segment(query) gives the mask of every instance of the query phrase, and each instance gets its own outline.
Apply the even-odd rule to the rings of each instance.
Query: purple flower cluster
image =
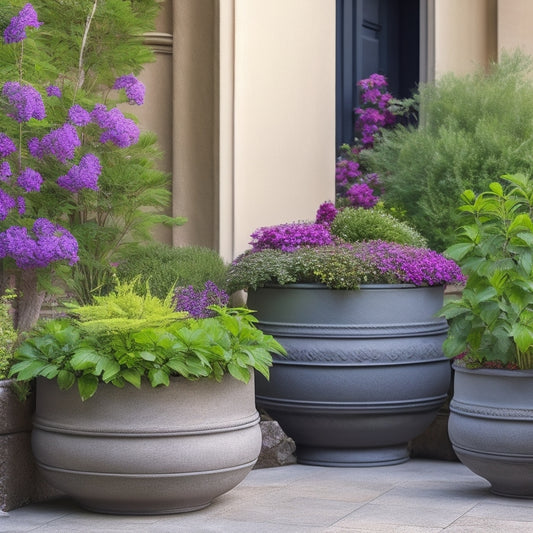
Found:
[[[36,138],[32,138],[28,143],[28,148],[30,153],[33,157],[41,159],[45,156],[52,156],[62,163],[74,158],[76,148],[80,146],[81,144],[76,128],[70,124],[64,124],[56,129],[51,131],[43,137],[41,141]]]
[[[17,149],[15,144],[9,136],[4,133],[0,133],[0,157],[8,157],[12,153],[16,151]]]
[[[139,137],[139,129],[133,120],[126,118],[117,107],[107,110],[106,106],[102,104],[96,104],[91,114],[92,119],[98,126],[104,130],[100,138],[100,142],[103,143],[110,141],[118,147],[125,148],[137,142]]]
[[[43,23],[38,21],[37,14],[31,4],[27,3],[17,15],[11,19],[10,23],[4,31],[4,42],[7,44],[17,43],[23,40],[27,37],[25,30],[26,27],[38,28]]]
[[[319,223],[290,223],[260,228],[251,234],[252,239],[251,243],[253,252],[268,249],[276,249],[290,252],[302,247],[310,247],[321,246],[332,244],[333,239],[328,227]]]
[[[378,197],[374,195],[374,191],[368,184],[363,182],[364,183],[356,183],[351,186],[346,192],[346,196],[352,206],[357,207],[368,209],[372,208],[378,203],[379,199]]]
[[[229,296],[225,291],[221,289],[212,281],[205,282],[203,290],[195,290],[193,286],[178,288],[175,292],[174,299],[176,311],[183,311],[188,312],[191,317],[196,318],[206,318],[216,315],[209,307],[214,305],[225,306],[229,303]]]
[[[42,176],[36,171],[28,167],[23,170],[20,174],[17,179],[17,185],[27,192],[36,192],[40,190],[43,180]]]
[[[8,115],[19,123],[26,122],[33,118],[40,120],[44,119],[46,115],[44,104],[40,93],[30,85],[22,85],[17,82],[8,81],[3,84],[2,94],[6,97],[11,109]]]
[[[84,188],[95,190],[98,190],[97,182],[102,170],[98,157],[93,154],[89,153],[82,156],[78,165],[73,165],[69,170],[66,175],[61,176],[56,180],[59,186],[74,193],[78,192]]]
[[[31,231],[21,226],[12,226],[0,234],[0,258],[10,258],[14,259],[17,267],[24,269],[44,267],[54,261],[67,260],[71,265],[78,261],[78,245],[76,239],[65,229],[45,219],[41,218],[35,221]]]
[[[420,248],[377,240],[358,243],[354,252],[355,257],[369,263],[386,276],[391,276],[396,282],[413,284],[417,286],[436,285],[459,283],[463,283],[465,278],[457,264],[434,251],[424,248]]]
[[[62,93],[60,88],[54,85],[48,85],[50,86],[46,87],[46,92],[48,97],[55,97],[60,98],[62,97]]]
[[[85,126],[91,122],[91,114],[81,106],[75,103],[69,110],[68,114],[68,118],[71,123],[76,126]]]
[[[11,168],[9,162],[5,161],[1,162],[0,163],[0,181],[7,182],[11,176],[12,174]]]
[[[126,96],[128,97],[130,103],[138,105],[142,105],[144,101],[145,89],[144,84],[137,79],[133,74],[129,74],[117,78],[113,86],[114,89],[125,89]]]
[[[358,162],[352,160],[342,159],[336,162],[335,176],[336,182],[338,186],[346,186],[350,183],[357,179],[361,175],[360,166]]]
[[[337,215],[338,211],[333,203],[328,201],[321,204],[318,209],[316,214],[316,218],[315,222],[318,224],[326,225],[329,227]]]

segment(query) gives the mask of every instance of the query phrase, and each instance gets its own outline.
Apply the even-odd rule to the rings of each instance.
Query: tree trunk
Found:
[[[38,320],[45,295],[45,291],[38,290],[38,278],[36,269],[22,270],[18,278],[17,291],[17,297],[15,301],[16,309],[14,324],[17,331],[21,332],[30,330]]]

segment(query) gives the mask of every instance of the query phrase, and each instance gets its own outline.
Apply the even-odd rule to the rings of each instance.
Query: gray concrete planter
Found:
[[[77,390],[60,391],[53,381],[38,379],[32,445],[38,467],[48,482],[76,500],[87,509],[108,513],[127,514],[155,514],[184,512],[200,509],[210,504],[213,499],[233,488],[242,481],[255,464],[261,448],[261,434],[258,414],[255,407],[253,379],[247,385],[226,375],[221,383],[209,380],[188,381],[182,378],[173,379],[170,386],[155,389],[147,385],[138,390],[131,386],[119,389],[111,385],[100,385],[96,395],[84,403],[79,399]]]
[[[482,369],[471,370],[455,366],[454,395],[450,405],[449,434],[455,451],[461,462],[471,470],[491,483],[491,491],[500,495],[533,499],[533,371]]]
[[[257,377],[256,400],[296,443],[296,454],[299,463],[329,466],[375,466],[401,463],[409,459],[408,441],[420,434],[430,425],[447,396],[450,379],[450,362],[443,355],[441,347],[447,332],[447,322],[434,316],[443,303],[443,287],[416,287],[408,285],[367,285],[356,291],[331,290],[322,285],[310,284],[298,284],[279,287],[267,287],[248,293],[248,307],[256,310],[260,329],[272,335],[288,350],[288,358],[276,357],[269,381]]]

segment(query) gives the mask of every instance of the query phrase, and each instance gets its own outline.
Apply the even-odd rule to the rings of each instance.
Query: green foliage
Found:
[[[56,380],[61,389],[68,389],[76,383],[82,400],[90,399],[102,381],[122,388],[128,383],[138,388],[145,379],[154,387],[168,385],[171,376],[182,376],[187,379],[211,378],[220,381],[226,373],[246,383],[250,378],[250,373],[254,368],[268,378],[273,353],[284,355],[286,350],[272,337],[264,334],[255,327],[255,318],[249,310],[242,308],[229,309],[217,306],[215,317],[195,320],[183,318],[183,314],[173,312],[169,301],[163,302],[149,295],[140,297],[134,293],[132,285],[125,285],[114,294],[97,298],[95,305],[72,308],[80,320],[62,319],[47,321],[16,349],[16,360],[10,374],[22,382],[39,376]]]
[[[420,126],[400,126],[391,131],[384,132],[383,137],[366,155],[373,170],[379,173],[385,184],[385,204],[406,211],[409,221],[426,237],[431,248],[441,251],[455,241],[455,229],[461,224],[457,210],[461,192],[468,188],[478,192],[486,189],[490,183],[506,172],[530,174],[533,170],[533,82],[531,76],[531,59],[518,52],[502,56],[498,64],[492,64],[488,71],[481,69],[470,76],[445,75],[434,84],[420,84],[417,96],[420,107]]]
[[[0,80],[19,80],[32,85],[44,96],[47,85],[57,85],[62,91],[62,98],[45,98],[47,117],[42,121],[31,121],[31,132],[26,131],[4,113],[0,113],[0,129],[24,146],[31,135],[40,137],[64,122],[69,108],[76,103],[90,111],[98,104],[104,103],[109,109],[127,101],[123,91],[111,89],[116,78],[130,73],[139,74],[145,64],[155,60],[154,52],[143,43],[143,34],[154,29],[155,19],[159,10],[159,0],[66,0],[58,1],[36,0],[32,3],[43,26],[27,31],[28,36],[22,43],[0,46]],[[102,170],[97,191],[85,189],[74,196],[57,185],[56,178],[66,173],[65,166],[51,158],[32,161],[32,167],[46,178],[40,192],[27,195],[27,218],[46,217],[66,227],[78,240],[80,261],[64,277],[80,303],[91,303],[94,296],[108,292],[112,285],[112,262],[116,261],[121,247],[130,242],[150,242],[155,224],[182,225],[186,219],[164,215],[171,201],[170,176],[158,168],[161,153],[154,133],[142,132],[137,144],[122,149],[109,142],[99,144],[100,130],[97,126],[87,126],[77,158],[90,151],[100,159]],[[22,0],[15,0],[0,10],[0,25],[14,16],[26,2]],[[135,116],[127,113],[124,104],[121,109],[127,117],[136,120]]]
[[[139,286],[140,290],[149,283],[152,293],[160,298],[163,298],[175,287],[192,285],[197,291],[203,289],[206,281],[211,280],[220,288],[224,288],[227,268],[219,254],[212,249],[196,246],[174,247],[160,243],[153,243],[143,246],[134,246],[126,247],[120,257],[116,272],[119,280],[132,280],[138,277],[141,282]]]
[[[323,283],[332,289],[357,289],[361,284],[370,283],[387,283],[386,277],[373,266],[354,257],[353,250],[348,246],[323,246],[310,248],[301,248],[289,253],[280,250],[268,249],[257,252],[246,252],[242,255],[229,267],[228,276],[228,286],[230,291],[235,291],[241,289],[256,289],[269,284],[308,283]]]
[[[448,248],[447,254],[459,263],[468,278],[461,298],[447,303],[440,312],[451,322],[448,337],[444,344],[444,352],[450,358],[467,352],[469,358],[482,363],[493,361],[514,364],[521,368],[533,368],[533,219],[533,180],[521,174],[501,176],[505,187],[494,181],[486,192],[476,195],[471,189],[463,192],[460,210],[466,223],[461,229],[458,242]]]
[[[335,218],[331,226],[331,232],[345,241],[353,243],[365,240],[380,240],[422,247],[426,246],[427,242],[419,233],[405,222],[398,220],[390,214],[378,208],[369,209],[348,207],[343,209]]]
[[[0,299],[0,380],[6,379],[13,360],[13,348],[17,338],[17,334],[13,325],[13,320],[10,311],[10,300],[14,297],[8,293],[1,298]]]

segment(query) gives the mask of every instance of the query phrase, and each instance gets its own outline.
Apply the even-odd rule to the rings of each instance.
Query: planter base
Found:
[[[408,461],[409,457],[407,446],[400,445],[380,448],[358,449],[343,449],[337,450],[329,448],[316,448],[303,446],[299,446],[297,450],[297,463],[316,466],[345,467],[373,467],[400,464]]]
[[[157,475],[131,475],[127,476],[101,473],[60,470],[39,465],[50,484],[60,484],[66,492],[87,510],[105,514],[154,515],[183,513],[202,509],[210,505],[214,498],[232,489],[242,481],[254,466],[255,460],[246,464],[216,472],[211,471]]]
[[[532,484],[533,474],[533,456],[515,457],[493,454],[484,454],[463,449],[454,445],[454,449],[461,462],[473,472],[485,478],[491,483],[490,492],[495,494],[501,496],[525,499],[533,499],[533,488]]]

